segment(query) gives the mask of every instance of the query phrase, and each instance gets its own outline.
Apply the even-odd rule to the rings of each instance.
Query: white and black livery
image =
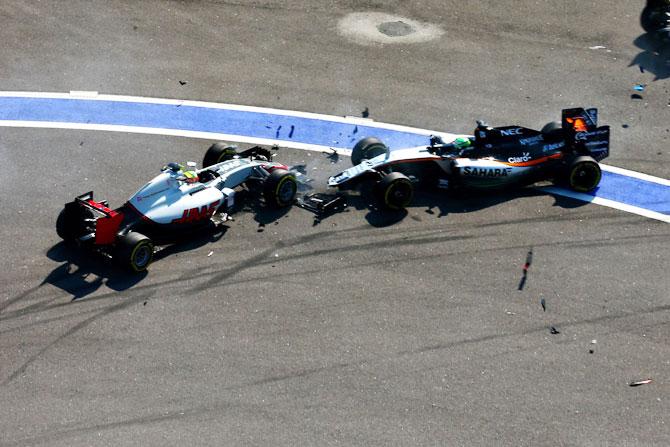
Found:
[[[153,257],[155,240],[166,240],[219,223],[222,215],[233,207],[237,188],[241,186],[259,190],[263,195],[266,205],[277,208],[290,206],[294,201],[297,190],[296,176],[288,166],[272,161],[272,153],[268,149],[257,146],[237,154],[236,147],[216,142],[206,152],[202,169],[195,169],[195,163],[189,163],[186,167],[176,163],[170,163],[162,168],[161,172],[130,197],[127,202],[117,209],[110,209],[107,201],[95,201],[92,191],[76,197],[74,201],[67,203],[58,217],[56,227],[58,235],[65,240],[89,246],[137,272],[146,270]]]
[[[473,137],[460,137],[446,143],[437,137],[432,137],[430,146],[423,146],[390,151],[379,139],[372,137],[361,139],[352,150],[351,158],[354,166],[329,178],[328,184],[332,187],[351,188],[359,181],[367,179],[375,182],[374,191],[381,206],[390,209],[403,209],[411,203],[415,184],[421,183],[433,186],[455,188],[496,189],[508,186],[529,184],[544,180],[551,180],[580,192],[588,192],[597,187],[601,178],[601,171],[598,162],[609,155],[610,126],[598,126],[597,109],[574,108],[562,110],[562,121],[549,123],[540,131],[518,126],[490,127],[479,121]]]

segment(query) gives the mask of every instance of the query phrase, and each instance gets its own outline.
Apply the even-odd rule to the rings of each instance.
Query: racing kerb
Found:
[[[429,145],[429,135],[439,135],[446,139],[453,138],[458,135],[448,133],[377,122],[369,119],[333,116],[274,109],[194,101],[123,96],[73,91],[69,93],[0,92],[0,126],[115,131],[209,139],[216,139],[255,144],[276,144],[290,148],[328,152],[334,149],[341,154],[350,154],[350,149],[361,137],[374,136],[385,142],[392,149]],[[670,223],[670,180],[660,178],[602,164],[603,174],[600,185],[593,193],[580,193],[554,186],[540,188],[549,193],[610,207]]]

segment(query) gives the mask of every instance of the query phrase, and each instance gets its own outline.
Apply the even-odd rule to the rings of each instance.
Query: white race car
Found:
[[[272,161],[272,153],[267,149],[257,146],[239,153],[235,147],[216,142],[206,151],[202,169],[195,169],[195,163],[190,162],[186,167],[172,162],[162,168],[161,173],[144,185],[119,208],[110,209],[107,201],[95,201],[92,191],[76,197],[74,201],[67,203],[57,218],[56,228],[58,235],[67,242],[75,242],[92,248],[137,272],[146,270],[152,260],[154,252],[154,240],[168,240],[187,232],[192,232],[212,224],[220,223],[220,216],[232,207],[235,201],[237,187],[243,185],[261,192],[268,207],[286,207],[293,204],[297,190],[296,174],[288,166]]]

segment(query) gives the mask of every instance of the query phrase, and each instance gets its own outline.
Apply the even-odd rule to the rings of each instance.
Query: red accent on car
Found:
[[[116,239],[116,235],[123,220],[123,213],[113,210],[102,204],[91,199],[86,202],[92,207],[106,215],[96,220],[95,243],[97,245],[108,245],[114,243]]]
[[[278,169],[289,170],[289,167],[286,165],[280,164],[274,165],[276,164],[271,165],[267,164],[262,164],[261,167],[271,173],[273,170]]]

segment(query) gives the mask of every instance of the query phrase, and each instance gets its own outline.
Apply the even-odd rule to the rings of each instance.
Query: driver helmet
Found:
[[[455,139],[453,143],[455,148],[460,149],[464,149],[469,147],[473,144],[472,143],[469,138],[459,137]]]
[[[194,183],[198,181],[199,179],[197,174],[193,171],[184,171],[183,173],[184,181],[187,183]]]

